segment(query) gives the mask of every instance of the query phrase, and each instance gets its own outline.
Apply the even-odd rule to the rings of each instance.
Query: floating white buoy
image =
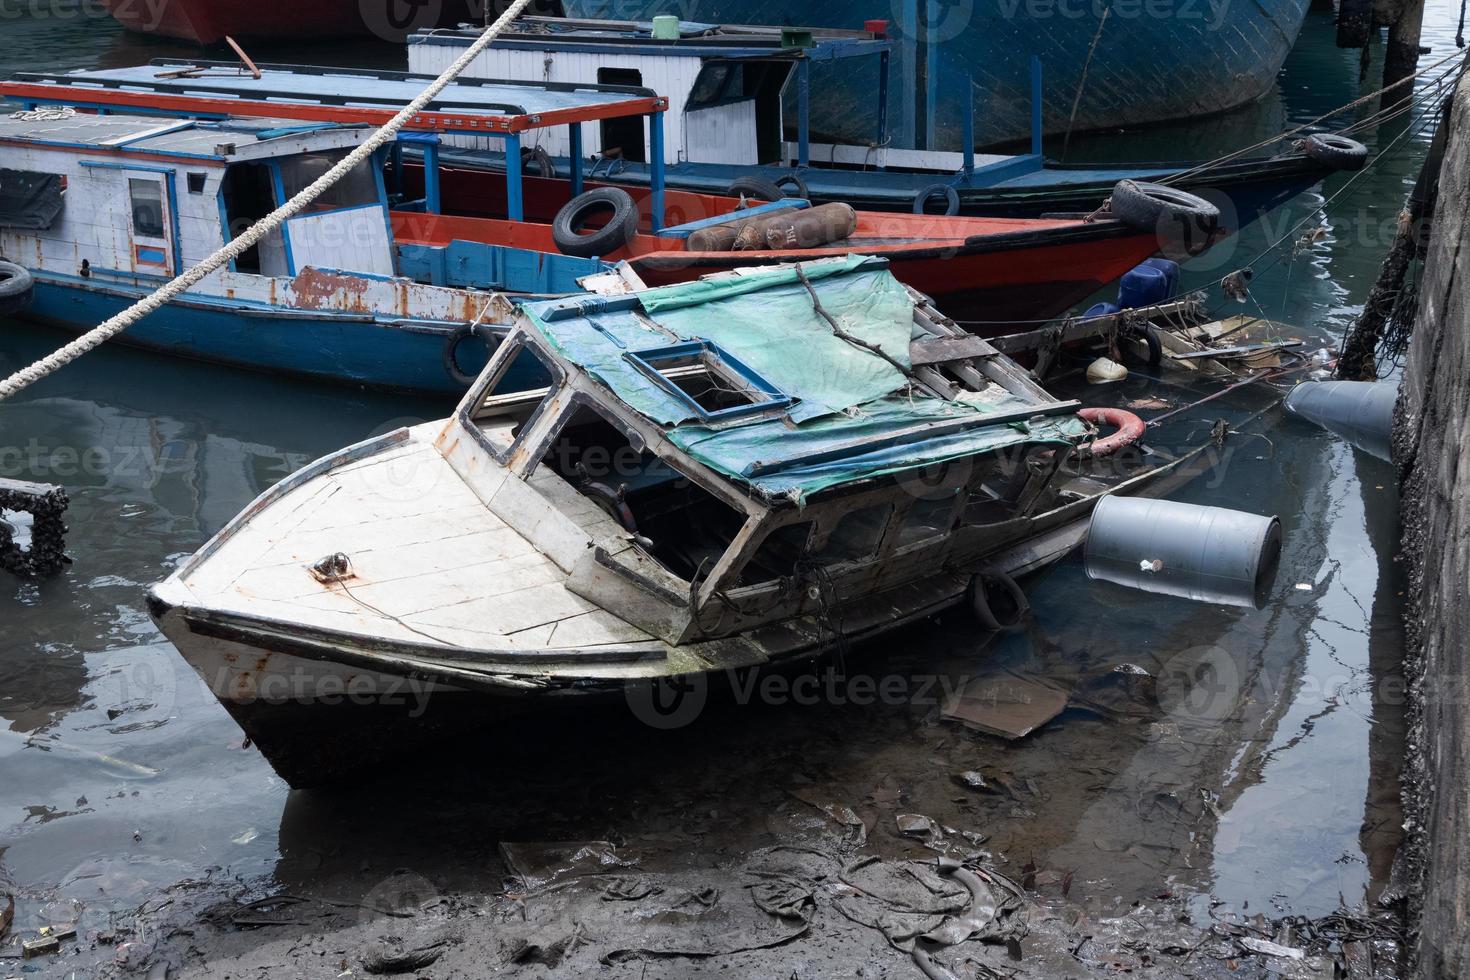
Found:
[[[1088,382],[1096,384],[1118,382],[1127,378],[1129,373],[1126,367],[1106,357],[1100,357],[1089,365],[1086,374]]]

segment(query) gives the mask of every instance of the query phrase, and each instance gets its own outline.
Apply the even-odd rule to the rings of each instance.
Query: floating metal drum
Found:
[[[1087,576],[1153,593],[1242,607],[1262,608],[1276,576],[1282,545],[1282,532],[1279,519],[1224,509],[1154,499],[1108,496],[1096,505],[1084,551]]]
[[[1374,382],[1328,381],[1303,383],[1292,390],[1285,403],[1289,412],[1323,427],[1360,449],[1386,461],[1391,461],[1391,451],[1393,418],[1398,395],[1398,386],[1390,383]]]

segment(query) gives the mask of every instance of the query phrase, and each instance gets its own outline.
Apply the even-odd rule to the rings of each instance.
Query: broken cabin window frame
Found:
[[[566,372],[556,357],[528,331],[519,328],[508,335],[498,347],[480,380],[473,386],[462,402],[458,414],[461,423],[484,449],[500,464],[510,469],[513,459],[526,443],[527,438],[535,433],[546,413],[566,384]],[[521,352],[529,347],[551,377],[551,382],[545,389],[537,405],[521,427],[521,431],[504,450],[497,448],[480,426],[479,412],[499,384],[503,382]]]
[[[715,343],[707,340],[693,340],[663,347],[625,353],[624,357],[663,392],[675,398],[705,424],[716,425],[789,410],[797,401]],[[712,411],[703,406],[660,369],[656,362],[692,358],[703,364],[706,373],[726,382],[751,399],[750,403]]]

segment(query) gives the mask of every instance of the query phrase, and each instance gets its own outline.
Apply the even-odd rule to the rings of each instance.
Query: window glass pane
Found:
[[[368,205],[378,203],[376,180],[371,167],[365,162],[357,166],[308,206],[307,213]],[[285,198],[289,200],[317,180],[339,162],[349,151],[342,150],[307,154],[282,160],[280,164]]]
[[[817,558],[824,562],[837,562],[859,560],[871,557],[878,548],[892,511],[892,505],[882,504],[861,509],[844,515],[829,536],[827,542],[818,553]]]
[[[692,107],[709,105],[721,99],[734,67],[728,64],[710,64],[703,69],[695,82],[687,105]]]
[[[163,238],[165,234],[164,215],[164,203],[161,183],[155,179],[129,179],[133,227],[134,235],[142,237]]]

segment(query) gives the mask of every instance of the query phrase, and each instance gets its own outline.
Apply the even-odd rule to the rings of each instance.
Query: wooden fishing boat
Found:
[[[970,92],[954,109],[962,135],[956,150],[916,149],[895,141],[884,103],[900,41],[872,32],[682,23],[676,38],[655,37],[650,23],[525,17],[514,24],[471,64],[469,74],[484,78],[543,77],[580,85],[615,79],[631,84],[654,84],[669,101],[669,130],[663,148],[668,186],[712,195],[766,184],[814,202],[843,201],[861,209],[1014,217],[1097,210],[1121,179],[1166,183],[1209,199],[1225,212],[1224,227],[1236,232],[1343,166],[1342,154],[1315,154],[1312,143],[1289,146],[1276,156],[1247,156],[1212,165],[1197,162],[1054,163],[1042,152],[1046,84],[1039,59],[1029,69],[1031,120],[1026,153],[976,153],[975,87],[968,76],[952,76],[947,87]],[[812,73],[828,66],[875,82],[866,138],[854,143],[819,142],[815,137],[834,89],[812,84]],[[651,150],[641,131],[607,126],[589,138],[584,150],[607,157],[592,176],[610,184],[647,186]],[[422,31],[408,38],[409,70],[437,75],[473,43],[479,32],[469,28]],[[466,140],[446,140],[445,159],[457,166],[504,168],[504,157]],[[546,147],[557,173],[570,171],[563,146]],[[994,111],[992,94],[982,88],[986,117]]]
[[[384,389],[460,396],[509,324],[510,294],[555,295],[579,290],[577,279],[609,267],[595,258],[538,252],[518,245],[508,236],[471,242],[413,243],[396,240],[383,172],[386,150],[243,256],[129,329],[122,341],[170,353],[286,374]],[[89,329],[131,306],[288,200],[363,141],[369,131],[361,126],[264,118],[241,121],[79,113],[70,108],[25,111],[0,120],[0,175],[8,190],[0,200],[0,258],[20,266],[33,280],[23,315],[75,329]],[[515,93],[534,110],[539,95],[561,119],[651,111],[657,100],[612,92],[573,97],[532,87]],[[403,272],[441,267],[452,260],[459,272],[453,284]]]
[[[102,0],[103,7],[124,27],[135,32],[158,35],[200,45],[214,45],[229,37],[244,40],[281,40],[296,42],[321,38],[369,36],[396,40],[412,30],[436,26],[449,26],[483,17],[484,4],[459,0],[449,0],[400,6],[386,0],[367,2],[360,0],[263,0],[170,0],[161,3],[144,0]]]
[[[1107,213],[1033,220],[859,213],[852,231],[813,250],[773,247],[691,253],[688,236],[711,223],[742,220],[740,199],[665,190],[662,149],[651,155],[649,189],[638,190],[639,234],[631,234],[598,257],[629,260],[657,284],[686,281],[708,272],[856,251],[888,258],[900,280],[928,293],[956,316],[997,324],[1044,319],[1076,304],[1162,248],[1203,249],[1217,238],[1219,214],[1209,203],[1178,192],[1125,222]],[[556,247],[554,225],[596,181],[588,172],[581,148],[588,133],[600,130],[582,114],[532,110],[514,101],[517,83],[459,81],[409,128],[444,139],[468,136],[514,160],[532,150],[531,129],[542,145],[565,141],[572,167],[567,179],[530,178],[518,166],[499,174],[443,166],[439,139],[406,140],[393,155],[389,183],[402,200],[395,210],[395,232],[406,240],[444,249],[461,240],[542,250]],[[20,77],[0,85],[0,91],[31,106],[59,102],[97,111],[161,111],[221,118],[288,115],[305,120],[374,124],[384,122],[429,80],[426,75],[265,65],[259,77],[223,66],[200,66],[164,60],[145,66]],[[602,123],[643,119],[653,147],[664,146],[667,100],[646,89],[552,84],[522,87],[525,93],[546,91],[567,99],[642,100],[643,109],[605,117]],[[532,121],[510,127],[495,121],[506,117]],[[1175,241],[1160,235],[1171,228],[1182,232]],[[566,126],[563,134],[542,133],[554,126]],[[193,68],[187,80],[169,77]],[[805,201],[780,204],[803,208]]]
[[[1189,468],[1198,453],[1089,470],[1079,403],[1055,400],[985,340],[964,333],[916,292],[901,285],[881,260],[847,257],[714,276],[679,286],[645,289],[628,267],[598,279],[599,293],[522,305],[514,331],[451,419],[391,433],[316,462],[264,494],[150,594],[150,614],[275,768],[294,787],[341,779],[466,723],[483,733],[521,713],[627,700],[639,713],[652,701],[648,685],[676,680],[718,682],[740,671],[786,664],[968,602],[983,623],[1013,623],[1025,606],[1013,577],[1047,566],[1083,540],[1092,508],[1108,493],[1139,493]],[[522,362],[533,362],[552,380],[530,392],[505,381]]]

